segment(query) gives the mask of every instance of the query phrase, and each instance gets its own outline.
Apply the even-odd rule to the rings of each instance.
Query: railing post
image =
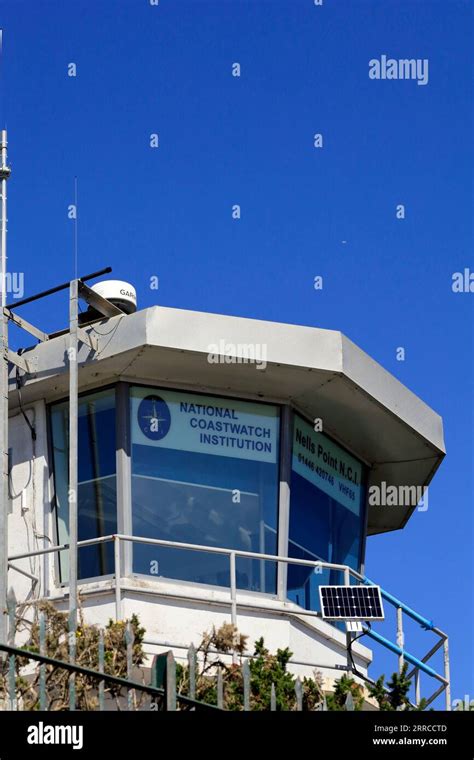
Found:
[[[125,632],[126,651],[127,667],[127,679],[132,681],[133,669],[133,655],[134,633],[131,624],[128,622]],[[134,709],[134,699],[135,693],[133,689],[128,689],[127,696],[127,707],[130,712]]]
[[[217,707],[222,710],[224,709],[224,688],[222,670],[219,665],[217,672]]]
[[[403,611],[401,607],[397,607],[397,631],[396,642],[398,647],[402,650],[404,649],[404,644],[403,621]],[[404,664],[404,658],[403,653],[399,655],[398,661],[398,665],[399,673],[401,674]]]
[[[167,652],[166,665],[166,680],[165,689],[166,711],[176,711],[177,707],[176,688],[176,668],[173,651]]]
[[[235,552],[231,552],[229,556],[230,562],[230,583],[231,605],[231,621],[233,625],[237,626],[237,615],[236,592],[236,557]]]
[[[271,685],[270,704],[270,710],[275,712],[277,708],[276,697],[275,683],[273,681]]]
[[[229,556],[230,568],[230,585],[231,607],[231,621],[233,625],[237,628],[237,611],[236,588],[236,557],[235,552],[231,552]],[[235,665],[237,659],[235,649],[233,649],[232,656],[232,660]]]
[[[249,663],[247,659],[246,659],[241,668],[242,673],[243,685],[243,711],[250,711],[250,672]]]
[[[446,710],[451,712],[451,699],[450,676],[450,670],[449,649],[448,638],[446,637],[443,642],[444,662],[444,676],[446,680],[445,698],[446,702]]]
[[[299,676],[298,676],[295,683],[296,708],[300,713],[303,709],[303,693],[301,680]]]
[[[421,685],[420,681],[421,675],[419,669],[415,669],[415,702],[416,706],[418,706],[421,700]]]
[[[105,657],[104,634],[103,630],[101,628],[99,632],[98,655],[98,668],[100,673],[104,673]],[[100,680],[98,689],[99,693],[99,710],[102,711],[104,710],[104,705],[105,689],[104,680]]]
[[[260,592],[266,592],[266,585],[265,581],[266,571],[265,560],[259,559],[259,588]],[[265,554],[265,523],[263,519],[261,519],[259,527],[259,551],[261,554]]]
[[[355,709],[354,701],[352,692],[348,691],[345,701],[345,711],[354,711]]]
[[[346,657],[346,665],[348,673],[352,672],[351,647],[352,643],[352,633],[346,629],[346,648],[347,652]],[[350,575],[349,568],[345,566],[344,573],[344,586],[350,586]]]
[[[17,603],[15,594],[13,588],[11,588],[7,597],[8,623],[8,644],[13,647],[15,643],[16,606]],[[8,659],[8,693],[10,708],[10,710],[17,710],[16,689],[16,659],[15,655],[10,655]]]
[[[76,623],[77,621],[75,617],[77,610],[69,614],[68,635],[68,641],[69,661],[71,664],[75,664],[76,656],[76,630],[77,632]],[[69,710],[73,712],[76,708],[75,672],[71,672],[68,679],[69,697]]]
[[[293,413],[290,405],[286,404],[281,407],[280,428],[281,437],[280,448],[279,502],[278,509],[278,556],[288,556],[289,517],[292,447],[292,433]],[[276,567],[277,573],[277,593],[279,601],[283,602],[287,601],[287,586],[288,562],[278,562]]]
[[[44,663],[40,663],[39,682],[39,707],[40,711],[46,710],[46,667]],[[46,621],[44,611],[39,611],[39,650],[41,655],[46,655]]]
[[[192,642],[188,650],[188,661],[189,683],[189,689],[188,694],[191,699],[196,699],[196,650]]]
[[[114,535],[114,558],[115,580],[115,597],[116,619],[117,622],[122,619],[122,609],[121,586],[121,558],[120,553],[121,549],[120,544],[120,539],[118,535]]]

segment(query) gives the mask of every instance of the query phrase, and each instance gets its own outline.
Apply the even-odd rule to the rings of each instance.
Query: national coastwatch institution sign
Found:
[[[135,387],[132,392],[132,444],[159,446],[170,449],[272,463],[278,460],[278,407],[271,405],[257,404],[250,402],[160,389],[153,393],[148,389]]]

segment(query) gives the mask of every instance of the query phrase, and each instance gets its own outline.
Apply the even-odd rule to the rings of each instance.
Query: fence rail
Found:
[[[169,706],[165,689],[117,676],[81,666],[77,664],[61,660],[13,646],[0,644],[0,650],[9,656],[9,674],[7,692],[7,697],[10,708],[14,710],[18,708],[16,694],[17,694],[15,663],[16,658],[32,660],[39,662],[41,668],[49,665],[55,668],[67,671],[74,675],[82,675],[98,682],[98,687],[105,682],[124,688],[129,695],[134,689],[159,698],[164,704],[166,709],[177,709]],[[176,693],[173,700],[198,710],[212,711],[218,709],[215,705],[196,700],[182,694]],[[39,706],[42,710],[46,709],[46,688],[40,687]],[[104,710],[104,700],[98,698],[99,710]],[[132,700],[127,699],[128,710],[134,709]],[[12,671],[15,675],[13,680],[11,676]]]
[[[364,631],[372,640],[397,655],[400,673],[405,662],[414,665],[409,677],[415,678],[415,704],[419,705],[421,698],[421,672],[442,684],[435,691],[426,697],[426,703],[430,704],[444,691],[446,710],[451,710],[449,653],[448,636],[431,621],[383,589],[381,591],[384,600],[396,609],[397,617],[397,628],[394,642],[367,627]],[[227,556],[229,563],[229,604],[232,623],[237,627],[239,607],[236,567],[236,558],[243,558],[272,562],[284,567],[291,565],[311,567],[319,572],[323,569],[343,572],[345,585],[351,585],[352,580],[358,583],[372,584],[370,580],[349,566],[318,560],[306,560],[285,556],[165,540],[142,537],[124,534],[112,534],[105,536],[77,542],[78,548],[110,542],[114,542],[114,576],[116,620],[122,620],[122,586],[125,578],[122,571],[122,545],[130,544],[144,544],[186,551],[202,552]],[[418,623],[422,628],[438,637],[436,644],[421,659],[405,649],[403,619],[404,614]],[[69,550],[69,544],[64,544],[13,555],[9,559],[9,569],[19,572],[24,571],[11,563],[35,556],[39,556]],[[285,605],[285,614],[297,617],[303,616],[320,618],[321,614],[317,611],[300,608],[292,609]],[[426,663],[443,646],[443,676]],[[347,672],[353,671],[350,646],[351,637],[348,633]],[[259,610],[260,606],[246,599],[244,607]],[[279,601],[286,602],[286,598],[279,597]]]
[[[138,690],[160,701],[149,704],[148,709],[152,711],[157,704],[160,710],[173,711],[178,710],[178,705],[194,711],[214,712],[224,710],[224,685],[221,668],[217,666],[215,675],[216,687],[216,705],[196,699],[197,664],[195,648],[191,645],[188,651],[189,677],[188,696],[177,691],[176,678],[176,662],[171,651],[155,658],[152,667],[152,684],[135,681],[127,675],[127,678],[104,673],[103,665],[97,670],[48,656],[42,652],[37,652],[14,646],[0,644],[0,663],[2,651],[8,658],[8,672],[6,693],[8,709],[19,710],[18,691],[16,673],[16,658],[38,661],[40,669],[40,683],[37,704],[40,710],[48,710],[48,694],[46,686],[46,666],[51,666],[56,669],[68,671],[73,676],[81,675],[97,683],[99,711],[105,711],[104,684],[108,683],[124,689],[127,694],[127,711],[138,709],[132,694]],[[249,663],[246,659],[240,667],[243,690],[243,711],[249,711],[251,707],[251,683]],[[296,711],[303,711],[303,688],[299,676],[294,685]],[[165,657],[164,685],[160,687],[156,684],[157,660]],[[277,711],[276,691],[275,683],[271,684],[270,711]],[[69,684],[69,710],[75,709],[75,686]],[[344,709],[348,711],[355,710],[350,692],[346,697]],[[41,649],[45,641],[44,617],[40,622],[41,638]],[[324,696],[316,709],[322,711],[327,710],[326,700]],[[129,642],[126,632],[125,636],[127,646]]]

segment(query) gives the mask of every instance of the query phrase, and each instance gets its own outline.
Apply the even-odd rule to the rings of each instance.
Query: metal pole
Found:
[[[278,554],[282,556],[289,556],[289,529],[291,462],[293,414],[290,405],[284,405],[281,410],[281,416],[280,471],[279,494],[278,523]],[[287,601],[287,589],[288,563],[279,562],[277,566],[277,587],[278,599],[282,602]]]
[[[77,585],[78,563],[77,547],[78,533],[77,495],[78,485],[78,362],[77,354],[78,348],[78,280],[72,280],[70,284],[70,335],[68,355],[69,363],[69,492],[68,496],[69,500],[69,601],[70,631],[76,633],[77,623]]]
[[[128,621],[125,631],[126,652],[127,674],[127,679],[131,682],[133,671],[133,648],[135,636],[131,623]],[[134,709],[135,699],[135,693],[133,689],[128,689],[127,694],[127,708],[130,712]]]
[[[404,644],[403,621],[403,611],[401,607],[397,607],[397,632],[396,641],[401,650],[405,649],[404,648]],[[399,673],[401,674],[404,664],[404,659],[403,654],[399,654],[398,663]]]
[[[105,652],[104,637],[104,633],[103,629],[100,629],[99,634],[98,656],[99,664],[99,672],[104,673],[105,663]],[[99,710],[104,712],[105,694],[105,683],[103,679],[99,683]]]
[[[234,626],[238,625],[237,624],[237,615],[236,592],[236,557],[235,552],[231,552],[229,556],[230,564],[230,582],[231,604],[231,621]]]
[[[230,568],[230,584],[231,606],[231,621],[233,626],[237,627],[237,612],[236,589],[236,557],[235,552],[231,552],[229,556]],[[234,647],[232,653],[232,661],[234,665],[237,661],[237,657]]]
[[[117,512],[117,532],[126,534],[132,532],[131,502],[131,454],[129,400],[129,389],[127,383],[120,382],[116,387],[116,446]],[[122,574],[125,578],[132,573],[132,560],[133,544],[126,541],[121,543],[121,566]]]
[[[19,300],[7,305],[8,309],[18,308],[20,306],[31,303],[39,299],[56,293],[63,290],[70,289],[71,281],[68,281],[59,285],[28,297],[21,300]],[[108,273],[112,272],[112,267],[107,267],[79,278],[78,278],[81,283],[91,280]]]
[[[118,535],[114,535],[114,553],[115,575],[115,596],[116,618],[117,623],[122,619],[121,588],[121,554],[120,539]]]
[[[352,633],[346,629],[346,652],[347,672],[350,673],[352,672],[351,647],[352,643]],[[350,573],[348,568],[346,567],[343,572],[344,576],[344,586],[350,586]]]
[[[417,707],[420,704],[421,696],[420,672],[417,668],[415,671],[415,703]]]
[[[0,465],[2,478],[0,486],[0,643],[7,643],[7,602],[8,568],[8,319],[5,314],[6,296],[7,224],[7,180],[11,172],[7,164],[7,131],[2,129],[0,146],[1,158],[0,174],[1,186],[0,283],[0,302],[1,306],[0,325],[0,349],[1,353],[0,370]]]
[[[444,675],[446,682],[445,696],[446,704],[446,710],[451,712],[451,700],[450,677],[450,668],[449,649],[448,638],[446,637],[443,644],[444,654]]]

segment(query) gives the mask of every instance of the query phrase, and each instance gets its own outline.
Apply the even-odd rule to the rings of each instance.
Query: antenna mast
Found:
[[[8,573],[8,501],[9,497],[8,480],[8,332],[8,318],[5,314],[7,282],[7,269],[6,265],[7,257],[7,181],[10,175],[11,171],[7,164],[7,131],[2,129],[0,147],[1,216],[0,223],[0,301],[1,305],[0,320],[0,463],[1,472],[0,493],[0,643],[7,643],[7,595]]]

